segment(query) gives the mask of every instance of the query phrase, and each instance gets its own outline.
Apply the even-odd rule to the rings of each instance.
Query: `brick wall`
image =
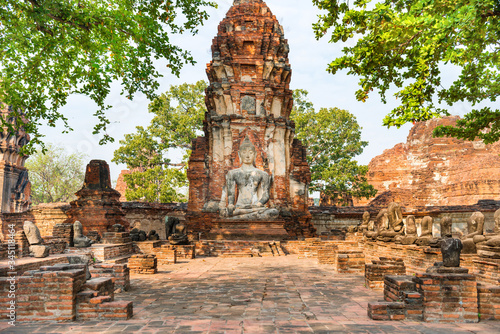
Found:
[[[29,271],[19,278],[17,297],[17,321],[72,321],[76,319],[76,296],[85,281],[85,268],[54,271]]]

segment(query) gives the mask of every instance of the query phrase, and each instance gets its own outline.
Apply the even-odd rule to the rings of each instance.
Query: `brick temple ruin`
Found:
[[[276,264],[285,257],[296,257],[322,265],[332,275],[361,278],[366,286],[358,289],[377,290],[381,298],[368,304],[365,320],[473,323],[500,319],[500,201],[496,178],[491,176],[498,168],[497,144],[491,148],[452,139],[446,144],[456,152],[466,152],[474,158],[468,159],[458,153],[447,156],[429,138],[416,144],[436,123],[432,121],[416,124],[405,147],[395,151],[416,155],[418,149],[424,169],[400,164],[396,158],[385,170],[394,170],[394,163],[400,167],[395,174],[403,183],[412,178],[427,182],[434,169],[443,174],[447,163],[437,164],[438,160],[457,162],[449,171],[458,181],[438,187],[453,198],[448,202],[431,200],[429,188],[401,190],[396,186],[377,200],[352,207],[307,207],[310,175],[305,148],[294,137],[294,125],[289,118],[293,101],[290,89],[291,69],[288,60],[289,49],[281,26],[262,0],[236,0],[219,27],[212,46],[213,59],[206,70],[211,83],[206,92],[207,112],[204,123],[205,135],[194,140],[188,173],[190,184],[190,203],[168,203],[120,202],[120,193],[110,186],[109,166],[103,160],[92,160],[87,166],[84,184],[73,202],[30,206],[28,177],[19,150],[29,138],[21,132],[3,138],[2,208],[0,218],[0,316],[10,319],[11,291],[16,290],[17,321],[107,321],[126,320],[134,317],[134,283],[165,275],[182,262],[187,268],[201,257],[244,258],[276,257]],[[378,172],[384,158],[378,157],[371,166],[372,179],[381,186],[389,173]],[[460,177],[461,161],[475,169],[488,168],[464,178]],[[472,162],[481,157],[482,166]],[[474,175],[483,180],[474,183]],[[393,156],[394,150],[383,154]],[[470,190],[471,182],[478,186]],[[18,279],[10,278],[14,271]]]
[[[254,238],[259,234],[263,237],[287,238],[301,236],[313,236],[315,232],[310,222],[311,216],[307,209],[310,172],[306,159],[306,152],[300,141],[294,138],[295,126],[290,117],[293,103],[292,92],[289,88],[291,77],[291,67],[288,60],[289,47],[282,28],[265,3],[261,1],[236,1],[220,24],[212,45],[213,60],[208,64],[207,73],[210,84],[206,91],[207,111],[204,122],[204,136],[195,139],[189,163],[188,176],[190,182],[188,210],[186,216],[188,229],[191,234],[209,233],[218,238],[234,238],[236,234],[243,238]],[[266,197],[261,206],[278,210],[278,215],[256,214],[250,220],[234,214],[224,216],[223,212],[231,200],[230,173],[242,165],[240,149],[246,139],[255,151],[254,163],[256,170],[263,172],[263,178],[270,178],[269,185],[259,186],[257,197]],[[242,189],[238,189],[238,200],[242,198]],[[252,203],[253,209],[245,209],[247,213],[258,208]],[[246,236],[244,231],[254,231]],[[239,212],[237,202],[235,212]]]

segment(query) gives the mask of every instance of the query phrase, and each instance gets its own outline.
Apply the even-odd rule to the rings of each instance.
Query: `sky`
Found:
[[[382,103],[377,92],[373,92],[365,103],[356,100],[355,92],[358,88],[358,78],[350,76],[343,72],[332,75],[326,71],[328,64],[342,53],[342,49],[346,44],[330,44],[327,37],[317,41],[311,26],[317,20],[317,16],[320,12],[308,0],[266,0],[267,4],[282,26],[290,46],[289,59],[292,69],[291,89],[306,89],[309,93],[309,98],[317,109],[324,107],[335,107],[348,110],[355,115],[362,129],[362,139],[369,142],[362,155],[356,157],[359,163],[368,164],[370,160],[398,143],[405,142],[412,125],[408,124],[399,129],[382,127],[383,117],[397,105],[397,100],[389,98],[387,104]],[[143,95],[137,95],[132,102],[121,96],[119,83],[115,83],[107,101],[113,107],[108,113],[111,123],[106,133],[115,138],[115,142],[99,146],[99,136],[91,134],[97,120],[92,115],[97,108],[91,100],[84,96],[71,96],[66,106],[61,110],[69,118],[69,125],[75,130],[67,134],[62,134],[63,124],[55,128],[43,127],[42,131],[46,136],[43,141],[63,146],[70,153],[76,151],[85,153],[89,159],[99,159],[106,160],[110,166],[112,180],[117,180],[120,171],[127,166],[112,164],[113,153],[119,146],[119,140],[124,138],[124,134],[135,133],[135,126],[148,126],[152,116],[147,110],[149,102]],[[166,91],[170,86],[185,83],[194,83],[199,80],[207,80],[205,69],[212,57],[210,49],[219,24],[232,4],[231,0],[218,0],[219,8],[209,10],[210,17],[195,36],[185,35],[172,38],[172,42],[190,51],[198,63],[194,66],[186,65],[178,78],[171,74],[163,62],[159,61],[156,66],[165,76],[159,79],[160,87],[158,94]],[[469,111],[471,107],[465,103],[460,103],[449,109],[452,114],[462,115]],[[459,74],[454,68],[445,68],[443,82],[450,83]]]

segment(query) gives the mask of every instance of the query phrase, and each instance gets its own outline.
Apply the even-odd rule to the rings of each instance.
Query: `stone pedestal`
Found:
[[[476,277],[468,273],[468,269],[462,268],[454,268],[439,267],[433,268],[431,272],[416,274],[415,280],[417,291],[422,295],[423,303],[423,320],[427,322],[456,322],[473,323],[479,321],[478,314],[478,302]]]
[[[253,240],[270,241],[275,240],[280,241],[288,239],[288,233],[284,227],[285,223],[284,221],[251,221],[253,222],[234,220],[214,220],[214,226],[210,231],[207,239],[212,240]]]

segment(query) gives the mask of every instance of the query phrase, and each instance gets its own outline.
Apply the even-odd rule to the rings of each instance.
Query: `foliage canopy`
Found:
[[[405,123],[425,120],[450,114],[438,104],[452,105],[460,101],[468,101],[474,106],[483,101],[496,101],[500,94],[500,0],[384,0],[380,1],[366,0],[313,0],[313,4],[325,11],[314,26],[316,37],[320,38],[331,32],[330,43],[354,39],[354,45],[343,48],[344,55],[330,63],[328,70],[332,74],[347,68],[348,74],[359,76],[359,89],[356,93],[357,100],[366,101],[371,90],[378,90],[383,102],[386,102],[386,92],[395,86],[398,90],[395,96],[401,103],[384,118],[384,125],[398,127]],[[450,136],[470,140],[481,138],[486,144],[500,140],[500,110],[489,107],[471,110],[453,127],[448,126],[438,127],[434,134],[440,136]],[[461,75],[448,87],[443,87],[442,70],[445,63],[461,68]]]
[[[79,152],[67,154],[63,147],[58,146],[48,143],[44,153],[40,150],[28,158],[25,165],[29,171],[29,178],[32,184],[31,193],[33,204],[37,205],[41,203],[68,202],[75,199],[75,193],[82,187],[85,176],[85,161],[88,157],[84,154]]]
[[[138,200],[142,199],[152,202],[171,202],[186,201],[186,197],[178,190],[187,184],[186,168],[191,146],[191,141],[201,134],[204,116],[206,111],[204,96],[204,91],[207,86],[206,81],[199,81],[194,84],[184,84],[171,87],[166,93],[162,94],[150,104],[149,111],[155,115],[147,128],[138,126],[136,133],[126,135],[124,140],[120,141],[121,147],[114,152],[113,162],[126,164],[128,168],[134,170],[131,174],[123,176],[127,184],[126,200]],[[169,156],[176,149],[180,149],[183,155],[181,163],[172,163]]]
[[[365,176],[368,171],[368,167],[357,163],[354,158],[361,153],[368,142],[361,140],[361,128],[357,122],[355,116],[347,111],[336,108],[322,108],[318,111],[315,110],[313,104],[307,100],[308,91],[303,90],[294,90],[294,106],[291,116],[296,125],[296,136],[308,149],[307,157],[311,170],[311,179],[310,190],[319,192],[331,199],[336,203],[348,204],[349,198],[369,198],[375,196],[376,192],[373,186],[369,185]]]
[[[65,105],[70,94],[82,94],[91,98],[98,106],[94,114],[98,120],[93,134],[103,133],[101,143],[114,140],[105,132],[109,122],[104,111],[109,108],[105,101],[113,81],[120,81],[123,93],[130,99],[138,92],[145,94],[148,99],[153,100],[158,86],[156,79],[162,75],[154,66],[154,59],[165,59],[172,73],[178,76],[184,63],[195,63],[190,53],[171,43],[170,39],[172,35],[186,32],[195,34],[199,25],[203,24],[208,15],[204,8],[217,6],[214,2],[202,0],[112,0],[0,0],[0,101],[14,107],[15,113],[24,112],[29,123],[21,124],[33,139],[25,150],[32,152],[34,145],[42,143],[39,128],[43,123],[54,127],[57,121],[63,121],[66,131],[70,130],[67,119],[59,110]]]

